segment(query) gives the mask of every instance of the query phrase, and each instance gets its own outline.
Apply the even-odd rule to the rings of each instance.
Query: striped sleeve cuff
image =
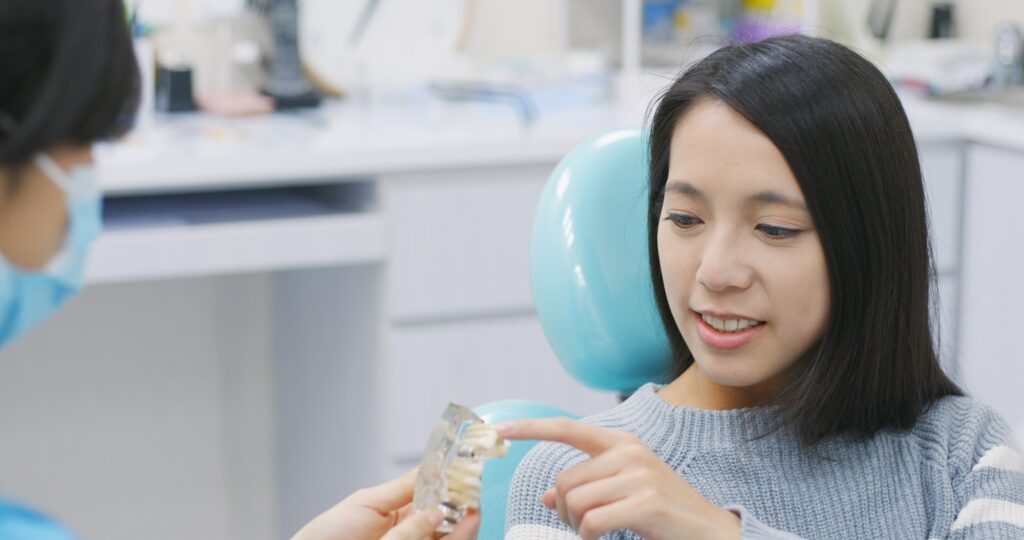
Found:
[[[772,528],[758,520],[744,507],[739,505],[725,506],[727,510],[731,511],[739,516],[741,520],[741,540],[802,540],[799,536]]]
[[[509,529],[504,538],[506,540],[579,540],[580,536],[564,530],[560,530],[540,524],[520,524],[514,526]]]

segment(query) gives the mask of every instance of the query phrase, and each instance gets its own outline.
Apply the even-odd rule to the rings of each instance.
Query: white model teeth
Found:
[[[702,319],[709,325],[721,332],[737,332],[763,323],[757,321],[742,319],[720,319],[705,314],[701,314]]]

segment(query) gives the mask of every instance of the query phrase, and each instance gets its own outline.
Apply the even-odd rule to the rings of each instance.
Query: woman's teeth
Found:
[[[720,319],[705,314],[701,314],[702,319],[709,325],[720,332],[738,332],[757,325],[763,324],[763,322],[744,319]]]

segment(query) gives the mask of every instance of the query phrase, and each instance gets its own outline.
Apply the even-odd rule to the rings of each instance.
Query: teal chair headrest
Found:
[[[531,276],[536,309],[547,338],[567,372],[590,387],[627,394],[647,382],[664,380],[670,373],[670,349],[656,307],[649,272],[646,224],[647,200],[647,175],[644,140],[639,130],[616,131],[582,144],[563,158],[550,177],[541,198],[534,223],[531,250]],[[506,458],[489,461],[484,468],[481,508],[483,513],[479,539],[501,538],[504,534],[506,504],[509,487],[517,464],[536,441],[514,441]],[[513,400],[482,405],[475,410],[488,424],[514,419],[575,415],[535,402]]]
[[[537,312],[547,338],[565,369],[576,379],[593,388],[628,394],[648,381],[664,381],[670,370],[670,347],[657,311],[649,271],[646,223],[648,183],[645,137],[640,130],[616,131],[583,143],[563,158],[550,177],[541,198],[535,218],[531,250],[531,279]]]

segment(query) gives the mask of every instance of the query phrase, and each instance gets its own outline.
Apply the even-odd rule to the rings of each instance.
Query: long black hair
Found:
[[[667,176],[672,136],[678,122],[696,101],[715,98],[738,112],[771,139],[787,161],[803,193],[821,241],[829,277],[831,311],[821,340],[797,363],[795,373],[770,401],[783,404],[786,417],[808,445],[836,434],[870,435],[884,428],[910,429],[931,401],[943,396],[963,393],[941,370],[932,340],[929,292],[935,285],[920,164],[908,119],[891,85],[872,64],[841,44],[806,36],[787,36],[721,48],[680,75],[658,101],[652,117],[649,152],[649,211],[647,223],[652,281],[660,315],[671,344],[676,377],[694,362],[673,318],[664,291],[657,246],[657,231]]]
[[[140,79],[127,24],[125,9],[121,0],[4,0],[0,5],[0,151],[0,166],[16,168],[24,164],[36,153],[61,143],[87,144],[121,135],[131,127],[133,115],[139,100]]]

